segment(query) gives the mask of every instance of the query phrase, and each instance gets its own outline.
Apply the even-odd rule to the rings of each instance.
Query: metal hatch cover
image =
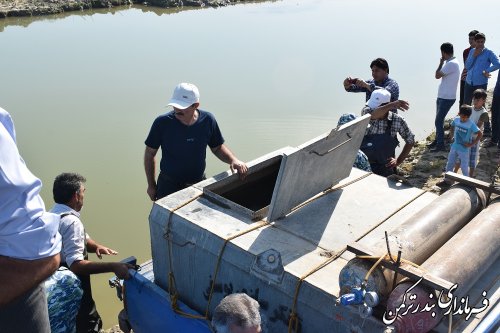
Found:
[[[349,176],[358,151],[370,119],[370,115],[368,114],[334,129],[327,135],[323,135],[301,145],[292,153],[283,155],[280,167],[269,208],[268,221],[273,221],[290,213],[293,208],[322,191],[331,187],[343,179]]]

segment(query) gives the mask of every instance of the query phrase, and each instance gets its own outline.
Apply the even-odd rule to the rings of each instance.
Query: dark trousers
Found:
[[[472,105],[472,98],[473,92],[477,89],[482,89],[486,90],[487,88],[487,84],[479,85],[473,85],[475,86],[470,85],[467,83],[465,83],[464,90],[463,104]]]
[[[464,92],[465,80],[461,80],[460,83],[460,91],[459,102],[458,106],[460,110],[460,106],[463,104],[464,96]]]
[[[498,93],[494,94],[493,96],[491,110],[492,137],[491,140],[496,143],[500,143],[500,88],[495,90],[499,90]]]
[[[201,179],[190,182],[189,183],[179,182],[164,173],[160,172],[157,182],[157,189],[156,198],[157,200],[188,187],[202,180],[207,179],[204,174]]]
[[[370,163],[370,167],[371,167],[373,173],[381,176],[386,177],[396,173],[396,169],[394,168],[388,168],[384,165],[386,164],[374,163]]]
[[[92,297],[90,275],[78,275],[79,280],[80,279],[83,292],[80,308],[76,318],[76,327],[77,333],[97,333],[102,327],[102,321],[100,316],[97,311],[95,303]]]
[[[0,309],[0,332],[5,333],[17,333],[21,332],[26,333],[50,333],[50,326],[48,314],[47,300],[44,288],[42,283],[19,298]]]

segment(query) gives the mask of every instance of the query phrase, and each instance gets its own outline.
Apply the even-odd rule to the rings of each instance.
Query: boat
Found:
[[[399,332],[494,332],[498,325],[500,230],[500,200],[491,200],[490,194],[499,192],[496,187],[453,174],[447,174],[448,178],[456,180],[457,184],[440,196],[411,186],[398,177],[385,178],[352,167],[369,120],[368,114],[296,147],[285,147],[249,162],[249,175],[243,180],[227,171],[156,201],[149,216],[152,258],[137,271],[131,270],[131,278],[125,281],[111,280],[123,302],[128,323],[135,333],[150,332],[211,332],[210,319],[216,305],[229,293],[244,292],[258,301],[262,310],[264,331],[273,333],[292,332],[314,333],[323,332]]]

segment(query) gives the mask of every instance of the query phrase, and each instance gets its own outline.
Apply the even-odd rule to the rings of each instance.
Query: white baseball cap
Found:
[[[391,95],[389,91],[385,89],[378,89],[373,91],[370,98],[366,103],[366,105],[373,109],[377,108],[383,104],[390,102],[391,98]]]
[[[193,104],[199,102],[199,97],[200,97],[198,88],[194,84],[188,83],[179,83],[175,88],[172,96],[170,100],[168,105],[180,109],[185,109],[189,107]]]

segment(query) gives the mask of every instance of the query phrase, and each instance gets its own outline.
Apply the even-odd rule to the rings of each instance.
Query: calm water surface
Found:
[[[400,83],[401,98],[410,101],[411,109],[404,115],[420,140],[432,130],[438,81],[433,78],[440,56],[439,47],[442,42],[452,42],[460,59],[470,30],[477,29],[487,34],[486,46],[500,53],[500,2],[480,0],[474,2],[462,0],[422,1],[370,0],[285,0],[273,2],[242,4],[224,8],[165,10],[137,7],[67,14],[45,17],[0,20],[0,105],[12,114],[16,124],[20,149],[31,170],[44,181],[43,197],[49,209],[52,205],[51,188],[54,177],[62,171],[76,171],[88,177],[86,199],[82,215],[88,231],[96,240],[120,251],[119,259],[135,254],[141,262],[150,258],[148,215],[152,204],[146,196],[146,184],[142,163],[144,140],[155,117],[165,111],[173,87],[179,82],[194,82],[200,87],[202,108],[215,113],[227,143],[242,160],[249,160],[286,145],[298,145],[336,126],[338,117],[345,112],[359,113],[364,103],[364,94],[347,94],[342,87],[343,78],[350,75],[366,79],[370,77],[369,63],[376,57],[384,57],[390,62],[390,75]],[[94,294],[107,327],[115,323],[120,304],[105,282],[112,274],[103,274],[94,278]],[[225,165],[209,155],[207,174],[212,175],[227,169]]]

